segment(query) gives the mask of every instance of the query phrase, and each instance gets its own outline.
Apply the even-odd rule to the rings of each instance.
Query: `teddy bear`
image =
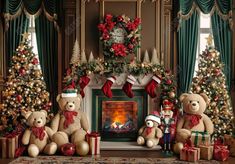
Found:
[[[56,114],[51,123],[51,127],[54,132],[56,132],[52,137],[52,141],[54,141],[57,145],[59,149],[61,146],[70,142],[76,145],[80,142],[85,140],[85,135],[86,135],[89,128],[88,120],[86,114],[82,111],[80,109],[80,104],[82,100],[81,94],[77,94],[77,90],[69,90],[71,91],[63,92],[64,93],[58,95],[56,99],[59,105],[60,109],[58,113]]]
[[[163,136],[161,129],[157,127],[161,124],[161,120],[159,115],[155,112],[155,113],[147,115],[145,119],[145,125],[140,128],[138,132],[139,135],[137,139],[137,143],[138,145],[142,145],[146,144],[147,147],[151,148],[155,146],[159,143],[159,139]]]
[[[179,119],[177,123],[176,136],[176,142],[177,142],[174,148],[174,149],[177,154],[183,146],[182,142],[183,143],[185,143],[191,136],[191,132],[194,131],[203,132],[207,132],[210,134],[212,134],[214,130],[214,126],[212,122],[208,116],[203,113],[206,109],[209,102],[209,100],[206,94],[204,93],[199,94],[195,94],[183,93],[180,97],[179,99],[183,106],[183,110],[184,112],[183,116]]]
[[[50,142],[50,137],[52,137],[53,133],[52,129],[49,127],[45,126],[46,123],[47,113],[45,110],[40,110],[42,111],[35,111],[31,112],[31,111],[26,112],[22,112],[22,115],[26,118],[29,128],[25,130],[25,131],[22,138],[22,143],[25,145],[29,145],[28,148],[28,152],[29,156],[34,157],[38,156],[39,153],[42,152],[49,155],[54,155],[57,150],[57,144],[53,142]]]

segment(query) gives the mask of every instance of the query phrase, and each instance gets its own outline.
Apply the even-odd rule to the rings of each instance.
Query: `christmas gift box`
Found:
[[[90,152],[88,152],[92,155],[96,155],[100,154],[100,142],[101,138],[99,133],[97,132],[92,132],[86,135],[86,139],[90,147]]]
[[[200,148],[200,159],[209,160],[211,160],[213,156],[213,148],[215,148],[211,145],[199,145],[198,148]]]
[[[192,142],[195,147],[198,147],[198,145],[209,145],[211,144],[210,135],[206,132],[204,132],[192,131],[191,138],[190,138]]]
[[[235,136],[231,135],[226,135],[225,133],[224,138],[224,144],[227,145],[231,156],[235,156]]]
[[[180,160],[188,161],[191,162],[195,162],[199,160],[200,158],[200,148],[192,147],[186,144],[180,152]]]
[[[214,152],[213,156],[215,160],[222,161],[224,161],[228,159],[229,155],[229,151],[227,146],[221,145],[214,145]]]
[[[0,152],[1,158],[14,158],[15,156],[15,152],[18,147],[18,139],[19,135],[14,133],[13,134],[9,134],[4,136],[5,137],[0,137]]]

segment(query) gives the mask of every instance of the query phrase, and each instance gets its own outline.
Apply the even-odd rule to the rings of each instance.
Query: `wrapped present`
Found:
[[[229,155],[229,151],[227,146],[221,145],[214,145],[214,152],[213,156],[215,160],[222,161],[224,161],[228,159]]]
[[[100,154],[100,142],[101,138],[99,133],[97,132],[91,132],[91,133],[86,135],[86,139],[90,147],[90,152],[88,152],[92,155],[96,155]]]
[[[235,156],[235,137],[234,136],[225,134],[224,137],[224,144],[227,145],[230,152],[231,157],[232,156]]]
[[[198,145],[209,145],[211,144],[210,135],[206,132],[204,132],[192,131],[191,138],[190,138],[192,142],[195,147],[198,147]]]
[[[211,160],[213,156],[213,146],[211,145],[201,145],[197,146],[200,148],[200,159],[209,160]]]
[[[192,147],[186,144],[185,144],[183,148],[180,152],[180,160],[188,161],[193,162],[195,162],[199,160],[200,158],[200,148]]]
[[[14,158],[15,156],[15,152],[18,147],[18,139],[19,135],[14,133],[15,134],[9,134],[3,137],[0,137],[0,152],[1,158]]]

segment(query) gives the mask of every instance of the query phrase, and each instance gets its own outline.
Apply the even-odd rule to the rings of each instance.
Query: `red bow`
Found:
[[[152,131],[153,128],[151,127],[146,127],[146,132],[148,136]]]
[[[201,115],[193,114],[187,114],[186,116],[186,120],[187,118],[190,122],[189,127],[190,125],[190,129],[191,128],[199,124],[199,122],[202,117]]]
[[[45,136],[46,135],[44,131],[45,129],[45,127],[32,127],[31,129],[33,134],[37,137],[35,138],[40,138],[38,139],[43,140]]]
[[[65,117],[64,128],[68,128],[69,125],[74,122],[73,116],[77,116],[77,112],[73,111],[64,111],[63,114]]]

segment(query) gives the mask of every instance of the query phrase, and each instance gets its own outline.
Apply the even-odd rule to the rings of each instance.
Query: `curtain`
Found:
[[[47,20],[45,16],[41,15],[35,19],[35,26],[36,34],[38,49],[39,59],[42,66],[42,70],[45,81],[48,89],[51,95],[53,106],[53,108],[55,108],[57,103],[56,100],[58,84],[57,77],[58,73],[57,68],[58,68],[57,49],[58,51],[57,42],[57,32],[54,26],[54,23]]]
[[[215,46],[221,54],[221,60],[225,65],[224,71],[227,81],[228,89],[230,88],[231,80],[231,62],[232,48],[231,50],[232,44],[231,45],[232,37],[231,31],[232,27],[232,0],[180,0],[180,10],[178,13],[180,20],[178,36],[179,44],[178,42],[179,65],[179,93],[184,92],[188,92],[190,86],[194,71],[196,50],[196,45],[195,40],[197,42],[198,35],[193,35],[199,33],[193,30],[198,30],[197,26],[199,17],[195,12],[201,11],[205,14],[211,14],[213,37],[214,35]],[[191,47],[195,50],[190,50]],[[194,39],[190,37],[195,37]]]
[[[230,92],[231,84],[231,72],[232,48],[232,34],[228,21],[224,21],[216,12],[212,15],[211,19],[212,23],[212,28],[214,39],[215,46],[218,51],[220,52],[220,56],[221,60],[224,64],[225,65],[224,69],[224,73],[226,77],[227,87],[228,85],[228,89]]]
[[[8,62],[7,64],[10,65],[11,59],[11,58],[17,47],[18,47],[21,40],[22,39],[21,34],[22,34],[27,31],[29,23],[29,18],[28,20],[24,13],[20,15],[20,16],[13,20],[9,22],[9,28],[7,32],[6,33],[6,58]]]
[[[194,71],[196,56],[197,49],[198,35],[198,18],[199,16],[196,10],[190,18],[186,20],[182,20],[179,31],[178,32],[178,44],[179,64],[179,94],[183,93],[184,92],[189,92],[189,87],[192,81]]]

